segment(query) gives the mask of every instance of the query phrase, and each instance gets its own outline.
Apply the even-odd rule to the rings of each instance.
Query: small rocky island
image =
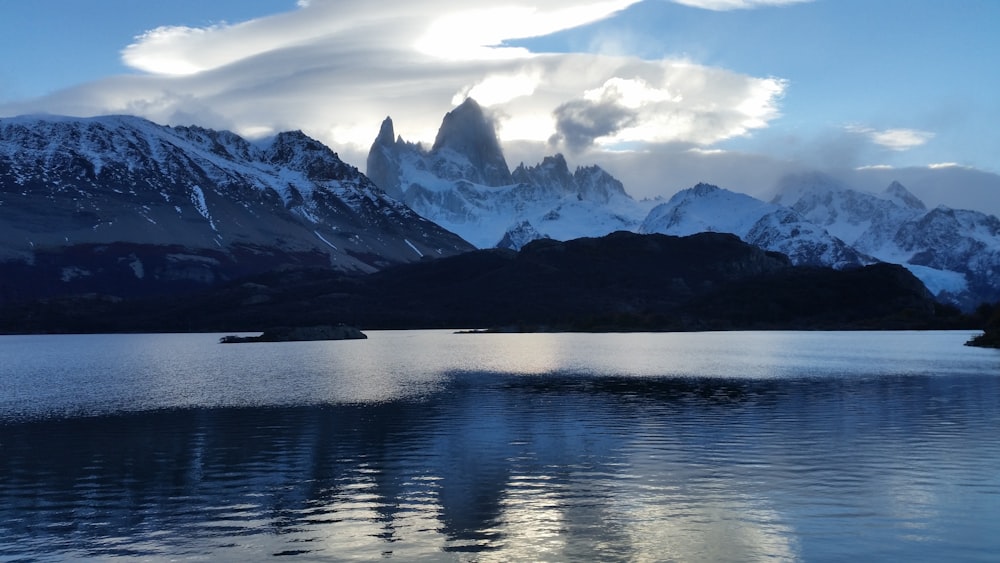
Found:
[[[975,337],[965,344],[971,346],[1000,349],[1000,302],[991,307],[993,307],[992,313],[988,313],[989,306],[983,306],[980,311],[984,316],[989,315],[984,328],[984,332],[980,335]]]
[[[986,329],[984,333],[971,339],[967,344],[969,346],[1000,349],[1000,328]]]
[[[247,336],[247,337],[232,335],[221,337],[220,343],[272,342],[309,341],[368,339],[366,335],[357,328],[345,325],[321,325],[308,327],[278,327],[266,329],[260,336]]]

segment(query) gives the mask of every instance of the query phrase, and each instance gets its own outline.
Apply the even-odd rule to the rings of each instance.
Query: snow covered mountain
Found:
[[[954,210],[944,207],[930,210],[901,184],[894,182],[880,195],[853,190],[824,174],[812,173],[785,177],[780,183],[778,194],[770,203],[703,183],[677,193],[668,201],[654,208],[640,226],[639,232],[684,235],[707,231],[734,233],[750,244],[787,254],[795,264],[822,265],[845,268],[881,261],[903,265],[922,281],[939,300],[952,303],[968,310],[982,303],[1000,300],[1000,219],[977,212]]]
[[[14,279],[47,287],[41,294],[81,291],[139,293],[172,284],[206,284],[287,265],[314,265],[349,271],[374,271],[387,265],[468,251],[473,247],[455,235],[424,219],[390,196],[325,146],[299,132],[283,132],[267,142],[255,145],[232,133],[192,127],[163,127],[137,117],[113,116],[84,119],[46,116],[0,119],[0,272],[4,280],[0,301],[32,294],[32,288],[14,288]],[[132,287],[109,287],[129,279]]]
[[[431,150],[396,137],[391,117],[385,120],[368,156],[366,174],[389,194],[400,199],[421,215],[460,235],[480,248],[503,247],[516,249],[537,238],[568,239],[599,236],[620,230],[635,231],[653,203],[635,201],[626,193],[622,184],[597,166],[577,168],[572,174],[562,154],[548,157],[535,166],[520,165],[511,173],[500,147],[493,122],[471,97],[445,116]]]
[[[785,253],[796,265],[832,266],[839,269],[873,263],[873,259],[863,255],[817,225],[808,221],[797,213],[785,207],[703,183],[677,193],[670,200],[654,208],[639,227],[639,233],[656,233],[684,236],[701,232],[719,232],[735,234],[746,242],[765,249]]]
[[[902,264],[913,272],[940,299],[970,309],[982,303],[1000,300],[1000,221],[997,217],[970,210],[957,210],[942,206],[928,210],[925,204],[895,181],[880,196],[851,189],[826,175],[814,173],[786,177],[780,184],[778,194],[772,202],[788,207],[858,250],[886,262]]]
[[[535,166],[520,165],[509,173],[492,121],[471,98],[446,115],[431,150],[396,137],[391,118],[386,119],[368,155],[367,174],[375,183],[425,217],[458,234],[480,248],[499,247],[517,249],[537,238],[562,240],[600,236],[620,230],[683,236],[708,231],[733,233],[749,243],[788,255],[794,264],[830,266],[843,269],[883,261],[905,265],[939,298],[969,309],[984,301],[1000,300],[1000,285],[996,282],[1000,261],[997,218],[976,212],[926,208],[920,200],[895,181],[880,195],[848,189],[822,174],[792,175],[783,181],[777,197],[771,203],[703,183],[680,192],[666,202],[632,200],[620,182],[598,167],[582,167],[571,173],[563,155],[548,156]]]

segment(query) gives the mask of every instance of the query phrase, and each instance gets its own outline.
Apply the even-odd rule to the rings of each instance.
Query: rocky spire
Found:
[[[440,153],[449,150],[465,157],[473,167],[481,172],[483,183],[494,186],[512,184],[511,174],[502,152],[493,120],[486,116],[479,104],[470,97],[460,105],[445,115],[432,148],[432,153]]]
[[[379,133],[369,152],[366,163],[366,176],[390,196],[401,201],[404,196],[400,184],[400,171],[393,123],[391,117],[386,117],[381,125]]]
[[[394,126],[391,117],[387,116],[382,123],[377,137],[374,142],[374,145],[390,146],[394,143],[395,139]]]
[[[897,181],[893,181],[884,191],[884,195],[896,202],[908,208],[922,211],[927,209],[925,204],[908,190],[903,185]]]

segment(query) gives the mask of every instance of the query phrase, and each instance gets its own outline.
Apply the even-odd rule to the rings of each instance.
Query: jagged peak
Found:
[[[909,208],[917,210],[926,210],[927,208],[923,201],[918,198],[914,195],[898,181],[894,181],[884,190],[884,195],[888,197],[892,200]]]
[[[464,154],[469,149],[481,144],[485,148],[500,150],[494,123],[485,113],[479,104],[473,98],[467,98],[464,102],[445,115],[431,150],[436,151],[446,148],[450,148]]]
[[[554,155],[544,157],[540,166],[554,168],[561,170],[566,170],[568,173],[568,165],[564,156],[561,152]]]
[[[382,123],[378,134],[373,145],[383,145],[385,146],[392,145],[394,141],[398,142],[402,141],[401,137],[397,140],[395,135],[393,122],[390,116],[387,116]]]
[[[573,177],[579,182],[586,180],[592,181],[612,182],[621,185],[621,183],[608,172],[598,165],[594,164],[585,166],[578,166],[574,172]],[[619,191],[624,192],[623,186]]]
[[[337,180],[346,176],[356,177],[360,175],[359,171],[354,167],[342,161],[337,153],[322,143],[310,137],[299,130],[277,133],[270,147],[265,150],[266,157],[271,163],[281,164],[290,168],[304,172],[309,179],[316,181]]]
[[[466,158],[477,169],[483,172],[485,182],[490,185],[503,185],[511,183],[511,174],[506,162],[498,139],[494,122],[474,99],[468,97],[464,102],[445,115],[431,150],[432,153],[440,153],[446,150],[452,151]]]
[[[274,137],[271,143],[271,150],[277,150],[287,147],[296,147],[311,151],[315,151],[329,155],[339,159],[337,153],[321,142],[311,137],[300,130],[291,130],[277,133]]]
[[[716,185],[700,182],[693,187],[681,190],[674,194],[667,203],[676,204],[682,201],[708,196],[712,194],[726,191]]]
[[[715,185],[703,182],[700,182],[688,190],[692,193],[690,194],[702,196],[721,191],[721,188]]]
[[[529,172],[544,171],[549,171],[554,172],[560,176],[570,176],[568,165],[562,153],[558,153],[550,156],[545,156],[541,162],[533,166],[527,166],[523,161],[519,163],[515,170],[512,174],[516,175],[522,175]]]

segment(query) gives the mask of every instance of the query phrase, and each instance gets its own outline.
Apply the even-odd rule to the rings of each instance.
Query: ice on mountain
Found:
[[[825,265],[840,268],[852,267],[871,262],[869,258],[860,254],[822,228],[808,221],[791,209],[775,203],[768,203],[744,194],[734,192],[709,184],[701,183],[691,188],[678,192],[667,202],[659,205],[652,210],[639,228],[640,233],[658,233],[682,236],[708,231],[730,233],[753,245],[787,254],[794,264],[811,265]]]

